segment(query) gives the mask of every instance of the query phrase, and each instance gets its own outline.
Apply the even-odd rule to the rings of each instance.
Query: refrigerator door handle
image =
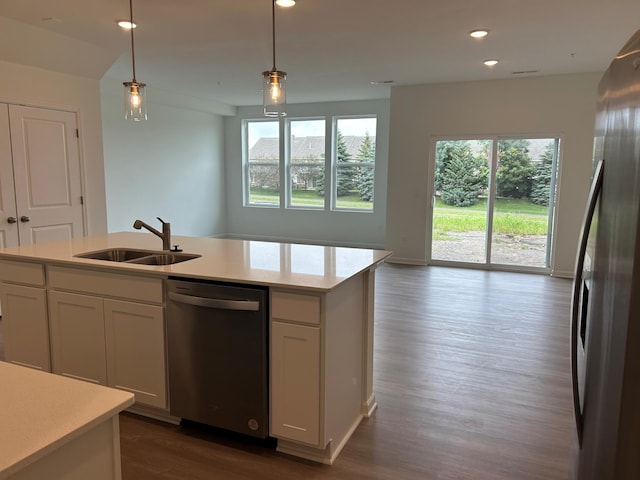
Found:
[[[589,233],[594,215],[598,197],[602,186],[602,181],[604,166],[604,160],[600,160],[597,165],[589,194],[587,207],[583,221],[581,232],[580,243],[576,263],[576,268],[573,287],[571,319],[571,330],[570,334],[571,340],[571,364],[573,399],[576,429],[579,445],[582,446],[583,426],[583,417],[581,407],[578,373],[579,324],[580,320],[580,300],[583,289],[583,276],[584,262],[588,243]],[[586,322],[586,317],[581,320]]]

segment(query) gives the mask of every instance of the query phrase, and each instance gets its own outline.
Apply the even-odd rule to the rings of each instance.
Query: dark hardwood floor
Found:
[[[565,480],[568,475],[568,462],[573,423],[569,366],[569,309],[571,281],[538,275],[433,267],[387,265],[382,266],[377,272],[374,390],[380,406],[372,418],[363,422],[331,468],[281,454],[269,448],[189,428],[170,425],[127,413],[121,415],[121,440],[123,479],[127,480],[204,479],[312,479]]]

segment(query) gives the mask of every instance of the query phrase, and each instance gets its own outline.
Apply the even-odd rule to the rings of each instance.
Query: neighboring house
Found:
[[[291,181],[294,189],[309,190],[322,189],[324,172],[324,162],[326,146],[326,140],[324,136],[311,136],[297,137],[293,136],[291,143],[291,164],[295,164],[296,168],[291,169]],[[252,170],[251,181],[251,187],[270,188],[278,188],[280,178],[274,174],[272,163],[278,163],[280,148],[277,137],[261,137],[249,150],[249,162],[265,163],[270,165],[257,166]],[[348,158],[355,161],[361,154],[361,146],[366,136],[342,136],[343,141]],[[375,144],[375,137],[369,137]],[[355,170],[350,174],[358,174]]]
[[[325,136],[306,136],[304,137],[293,137],[291,148],[293,161],[302,160],[317,160],[325,157]],[[277,159],[279,156],[279,146],[277,137],[261,137],[251,148],[249,152],[249,159],[257,161],[260,160]],[[361,145],[366,136],[343,136],[344,141],[349,157],[354,159],[358,157]],[[370,137],[375,143],[375,136]]]

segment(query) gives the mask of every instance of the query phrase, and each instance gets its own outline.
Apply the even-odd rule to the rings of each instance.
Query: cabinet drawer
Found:
[[[274,319],[286,320],[309,324],[320,325],[320,297],[311,295],[277,291],[272,291],[271,300],[271,317]]]
[[[162,279],[156,278],[79,269],[55,266],[48,267],[49,286],[55,288],[96,294],[107,297],[117,297],[155,303],[163,303],[163,286]]]
[[[42,264],[6,260],[0,260],[0,281],[19,283],[43,286],[45,282],[44,272],[44,268]]]

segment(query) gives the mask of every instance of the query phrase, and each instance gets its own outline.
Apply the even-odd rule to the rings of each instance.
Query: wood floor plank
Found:
[[[568,342],[571,281],[538,275],[433,267],[387,265],[378,269],[376,286],[374,390],[380,407],[371,419],[363,421],[333,466],[325,466],[283,455],[264,447],[126,414],[121,415],[121,442],[124,480],[191,479],[195,480],[276,479],[312,479],[539,480],[566,480],[568,473],[569,446],[572,439],[572,413]]]

